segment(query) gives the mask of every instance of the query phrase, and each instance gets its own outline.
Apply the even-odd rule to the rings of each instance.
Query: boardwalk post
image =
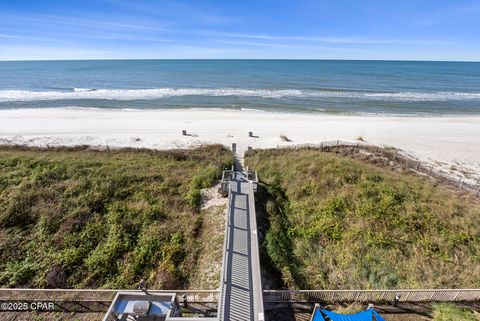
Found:
[[[182,135],[185,136],[187,135],[187,131],[186,130],[182,130]]]
[[[248,134],[249,137],[253,137],[253,132],[250,131]]]
[[[232,152],[235,153],[236,153],[236,143],[232,143]]]

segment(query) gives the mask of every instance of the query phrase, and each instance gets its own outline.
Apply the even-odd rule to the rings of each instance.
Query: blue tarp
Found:
[[[358,313],[352,314],[342,314],[336,313],[326,310],[321,310],[317,308],[314,313],[313,321],[325,321],[324,315],[328,317],[332,321],[372,321],[374,315],[376,320],[377,321],[385,321],[377,312],[371,309],[366,310]]]
[[[325,320],[320,309],[316,308],[314,312],[314,316],[312,320],[315,321],[325,321]]]
[[[374,315],[375,315],[376,321],[386,321],[374,310],[372,310]]]
[[[329,317],[331,321],[372,321],[372,311],[373,310],[370,309],[354,314],[342,314],[336,313],[326,310],[322,310],[322,313]]]

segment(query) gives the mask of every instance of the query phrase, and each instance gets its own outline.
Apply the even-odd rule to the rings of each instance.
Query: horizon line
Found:
[[[317,59],[307,58],[99,58],[97,59],[0,59],[0,62],[40,62],[49,61],[54,62],[69,61],[146,61],[161,60],[165,61],[174,60],[193,60],[208,61],[219,60],[217,61],[225,60],[229,60],[233,61],[238,60],[253,61],[257,60],[270,61],[350,61],[395,62],[446,62],[469,63],[480,63],[480,60],[443,60],[409,59],[355,59],[333,58],[321,58]]]

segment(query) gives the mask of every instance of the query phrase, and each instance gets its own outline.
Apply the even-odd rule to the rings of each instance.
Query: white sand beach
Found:
[[[32,109],[0,110],[0,144],[22,144],[38,146],[55,145],[70,146],[84,144],[95,146],[126,147],[144,147],[158,149],[185,148],[205,144],[218,143],[228,146],[236,142],[239,150],[245,150],[249,145],[256,149],[335,140],[355,141],[360,136],[368,143],[395,147],[423,161],[432,162],[447,170],[454,167],[478,177],[480,170],[480,116],[438,117],[416,117],[348,116],[317,114],[272,113],[259,111],[198,109],[170,110],[115,110],[72,108]],[[281,141],[280,135],[286,135],[292,142]],[[182,136],[182,130],[187,130],[188,136]],[[248,137],[248,131],[252,131],[255,137]]]

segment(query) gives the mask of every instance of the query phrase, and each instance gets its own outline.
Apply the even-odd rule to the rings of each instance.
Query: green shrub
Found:
[[[56,150],[28,149],[22,150],[0,147],[0,286],[44,287],[48,284],[62,284],[68,287],[131,287],[142,278],[150,279],[149,287],[159,287],[165,284],[188,287],[188,279],[195,267],[201,224],[201,215],[197,212],[201,201],[200,190],[213,184],[223,169],[232,163],[232,154],[221,146],[206,146],[197,149],[168,151],[132,150],[122,150],[107,152],[62,149]]]
[[[438,304],[434,305],[433,316],[433,321],[478,321],[474,314],[471,310],[463,309],[453,304],[446,303],[444,304]]]
[[[0,275],[0,279],[2,283],[8,286],[14,287],[18,287],[29,283],[30,280],[34,278],[40,265],[29,258],[24,259],[26,260],[20,261],[12,261],[8,262],[3,266],[3,270]]]

